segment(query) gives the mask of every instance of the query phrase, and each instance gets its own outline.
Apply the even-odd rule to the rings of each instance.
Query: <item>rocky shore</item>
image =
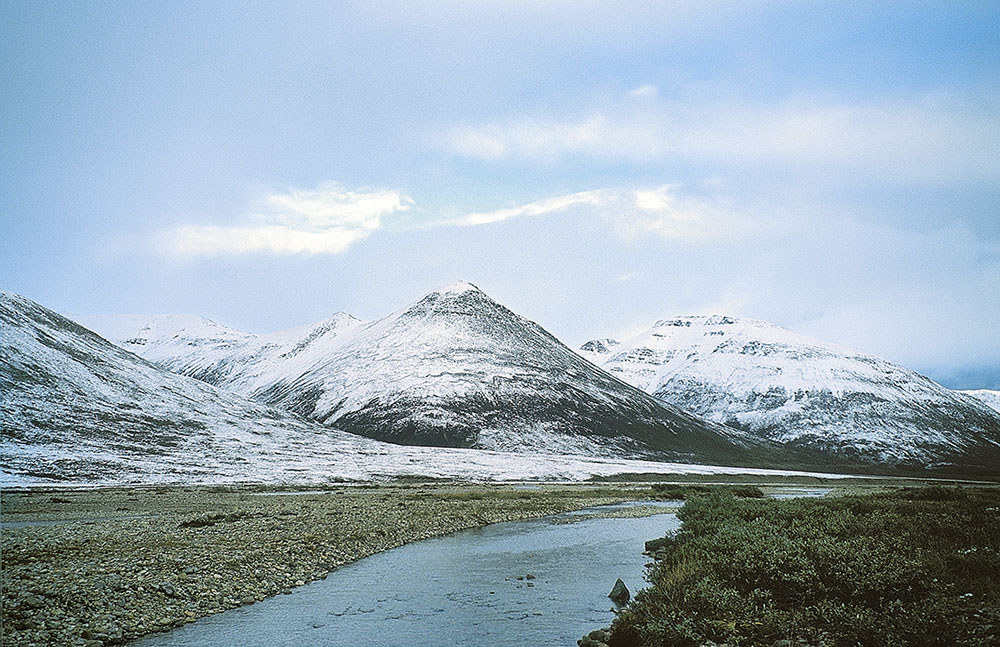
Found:
[[[349,562],[412,541],[497,522],[520,520],[643,497],[627,486],[549,485],[528,489],[510,485],[386,484],[342,486],[303,491],[232,487],[115,488],[82,490],[4,491],[0,497],[3,526],[0,559],[2,583],[2,644],[23,646],[70,645],[93,647],[119,644],[139,636],[168,629],[223,610],[252,603],[312,581]]]

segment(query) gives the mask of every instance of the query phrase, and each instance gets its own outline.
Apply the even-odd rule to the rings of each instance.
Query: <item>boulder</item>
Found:
[[[587,637],[595,641],[603,643],[607,643],[610,635],[609,631],[606,629],[597,629],[587,634]]]
[[[645,552],[651,554],[657,552],[671,542],[671,538],[666,537],[646,541],[644,544]]]
[[[631,595],[625,583],[619,578],[618,578],[608,596],[612,601],[619,605],[625,605],[630,599]]]

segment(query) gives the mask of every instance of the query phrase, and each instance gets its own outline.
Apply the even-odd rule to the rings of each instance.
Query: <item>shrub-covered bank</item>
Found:
[[[650,585],[615,619],[608,643],[611,647],[704,645],[710,642],[731,645],[783,645],[886,646],[901,645],[1000,645],[1000,492],[995,489],[929,487],[903,489],[887,493],[819,499],[771,500],[739,498],[723,491],[690,497],[680,514],[684,526],[649,572]]]

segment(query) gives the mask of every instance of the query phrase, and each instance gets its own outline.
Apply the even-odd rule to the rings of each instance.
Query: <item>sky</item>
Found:
[[[1000,2],[648,2],[529,1],[348,2],[0,2],[0,286],[64,313],[194,313],[246,331],[267,332],[320,320],[342,310],[367,319],[382,317],[446,283],[465,279],[574,347],[592,337],[625,337],[673,315],[718,313],[769,320],[799,332],[886,357],[954,388],[1000,388]]]

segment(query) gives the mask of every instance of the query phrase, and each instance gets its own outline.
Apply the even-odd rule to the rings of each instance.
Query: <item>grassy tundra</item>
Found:
[[[742,498],[722,490],[690,496],[680,514],[684,526],[677,536],[670,538],[649,574],[650,585],[614,622],[608,643],[613,647],[706,645],[711,642],[729,645],[858,645],[883,647],[897,645],[1000,645],[1000,493],[997,489],[925,487],[870,494],[816,499],[779,500]]]

